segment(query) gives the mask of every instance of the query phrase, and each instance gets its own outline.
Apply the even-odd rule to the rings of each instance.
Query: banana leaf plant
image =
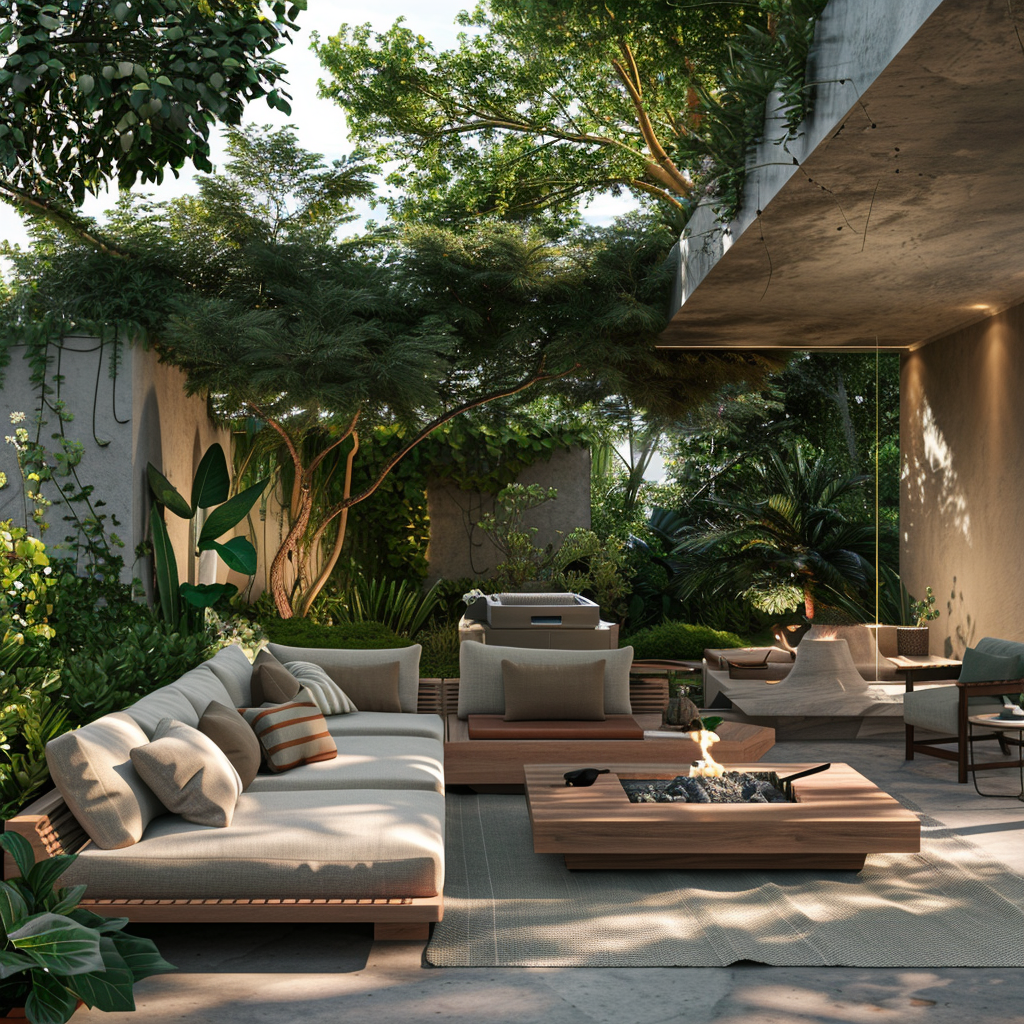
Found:
[[[124,933],[128,918],[105,918],[79,906],[86,887],[55,888],[55,882],[77,857],[63,854],[35,863],[32,846],[22,835],[9,832],[0,836],[0,846],[11,856],[21,874],[0,883],[0,926],[3,932],[0,953],[0,1010],[23,1006],[30,1024],[65,1024],[81,1002],[107,1012],[134,1011],[133,985],[145,977],[177,969],[160,956],[152,940]]]
[[[215,443],[208,448],[199,464],[188,502],[150,462],[147,467],[148,480],[156,502],[151,511],[150,518],[159,605],[162,616],[172,627],[177,627],[185,617],[186,625],[193,626],[198,612],[237,592],[237,586],[225,583],[200,584],[180,583],[176,561],[160,507],[189,522],[188,550],[197,558],[203,551],[215,551],[232,571],[251,576],[257,571],[257,553],[250,541],[242,537],[233,537],[225,541],[219,539],[242,521],[259,499],[269,482],[269,477],[229,498],[230,478],[223,448]],[[198,526],[198,512],[210,509],[202,524]]]

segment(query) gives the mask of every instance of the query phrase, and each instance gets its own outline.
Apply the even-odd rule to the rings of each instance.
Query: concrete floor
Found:
[[[853,1024],[888,1020],[940,1024],[1018,1024],[1024,1016],[1024,970],[956,968],[884,971],[848,968],[781,968],[742,963],[729,968],[573,969],[437,969],[423,965],[423,943],[372,943],[369,927],[313,926],[178,926],[133,927],[131,931],[152,936],[179,973],[146,979],[136,987],[137,1014],[94,1014],[97,1024],[168,1024],[185,1020],[198,1024],[261,1024],[265,1022],[408,1024],[445,1020],[493,1024],[657,1024],[672,1022],[734,1024]],[[982,799],[971,786],[956,785],[954,764],[924,757],[905,763],[899,738],[889,737],[868,742],[790,742],[778,744],[764,760],[848,762],[887,791],[905,797],[927,815],[956,830],[1019,874],[1024,875],[1024,804],[1013,799]],[[982,788],[1016,794],[1019,783],[1017,770],[983,773]]]

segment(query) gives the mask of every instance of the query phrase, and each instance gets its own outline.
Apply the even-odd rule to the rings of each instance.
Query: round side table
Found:
[[[988,729],[1002,730],[1008,732],[1016,732],[1018,736],[1018,743],[1024,740],[1024,716],[1009,718],[1000,718],[998,713],[981,714],[968,717],[969,731],[970,762],[974,763],[973,746],[973,738],[974,726],[983,726]],[[1024,802],[1024,748],[1018,746],[1018,765],[1021,783],[1021,789],[1017,799]],[[972,772],[975,790],[979,795],[987,797],[1012,797],[1014,794],[1000,794],[984,793],[979,789],[977,781],[977,771]]]

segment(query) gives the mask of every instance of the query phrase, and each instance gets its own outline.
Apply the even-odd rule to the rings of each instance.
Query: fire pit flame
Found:
[[[689,769],[689,777],[723,777],[727,770],[714,759],[710,751],[711,746],[721,739],[716,733],[702,728],[699,732],[691,732],[690,736],[700,744],[702,757]]]

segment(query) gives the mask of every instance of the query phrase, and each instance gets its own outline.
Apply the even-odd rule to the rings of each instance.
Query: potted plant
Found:
[[[911,600],[910,606],[912,625],[901,626],[897,628],[897,650],[899,655],[910,656],[923,656],[929,653],[930,632],[927,623],[939,617],[939,610],[935,608],[936,600],[931,586],[926,588],[925,598],[921,600]]]
[[[0,953],[0,1018],[24,1018],[33,1024],[64,1024],[81,1004],[107,1011],[134,1011],[133,984],[144,977],[177,969],[162,958],[151,940],[124,933],[128,918],[104,918],[78,905],[87,887],[55,888],[55,883],[78,855],[59,855],[36,863],[31,845],[22,835],[7,833],[0,837],[0,845],[13,859],[20,874],[0,883],[0,921],[4,943]]]

